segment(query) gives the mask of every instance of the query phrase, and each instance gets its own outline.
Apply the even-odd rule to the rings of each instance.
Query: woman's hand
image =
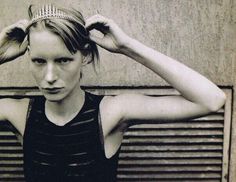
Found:
[[[26,39],[26,32],[25,32],[29,22],[28,20],[20,20],[14,24],[4,28],[0,34],[0,64],[10,61],[22,55],[26,52],[27,48],[28,42]]]
[[[111,52],[118,53],[123,53],[123,50],[128,42],[129,42],[130,37],[126,34],[121,29],[113,20],[106,18],[98,14],[87,19],[86,23],[86,27],[88,31],[94,30],[94,29],[102,33],[104,35],[101,37],[99,37],[92,34],[90,34],[90,39],[103,48]]]

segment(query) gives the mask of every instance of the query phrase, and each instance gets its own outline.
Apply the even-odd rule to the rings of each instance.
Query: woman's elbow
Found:
[[[207,104],[208,105],[207,108],[208,108],[210,112],[216,112],[223,107],[226,101],[226,94],[222,91],[221,90],[213,97],[212,101]]]

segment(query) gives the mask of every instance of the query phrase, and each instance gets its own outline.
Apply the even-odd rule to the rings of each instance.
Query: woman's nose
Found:
[[[49,84],[52,84],[57,81],[58,78],[56,68],[54,64],[52,63],[48,63],[46,70],[45,79]]]

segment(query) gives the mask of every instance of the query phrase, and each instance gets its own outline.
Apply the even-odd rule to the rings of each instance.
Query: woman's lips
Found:
[[[43,90],[49,93],[50,93],[54,94],[59,92],[64,88],[62,87],[54,87],[52,88],[43,88]]]

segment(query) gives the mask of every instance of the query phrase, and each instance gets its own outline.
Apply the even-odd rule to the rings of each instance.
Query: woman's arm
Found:
[[[157,98],[140,95],[126,94],[106,99],[103,104],[103,108],[109,107],[110,108],[116,108],[116,111],[110,115],[117,113],[117,109],[121,113],[119,117],[123,122],[132,119],[142,119],[171,120],[192,118],[210,113],[219,110],[225,102],[225,94],[216,85],[200,74],[179,62],[163,54],[148,47],[128,36],[111,20],[101,16],[102,15],[96,15],[88,19],[86,26],[87,26],[88,30],[96,29],[104,34],[104,36],[99,38],[91,35],[91,39],[104,48],[110,51],[123,54],[146,66],[164,79],[181,93],[181,96],[156,97]],[[117,123],[114,118],[114,120],[109,128],[115,127]]]
[[[0,64],[11,61],[18,57],[22,55],[26,52],[28,44],[28,42],[26,39],[26,35],[25,31],[29,21],[27,20],[21,20],[3,29],[0,34]]]
[[[28,20],[21,20],[16,23],[9,26],[3,29],[0,34],[0,65],[13,60],[18,57],[22,55],[26,52],[27,48],[28,42],[26,39],[26,35],[25,31],[28,24]],[[0,121],[7,120],[12,123],[19,132],[23,135],[25,126],[26,116],[27,111],[29,102],[29,99],[17,99],[3,98],[5,99],[0,99]]]
[[[29,103],[30,99],[29,98],[19,99],[3,98],[5,99],[0,99],[0,122],[6,120],[10,122],[19,132],[23,137],[25,127],[26,119],[28,108]]]
[[[156,73],[164,79],[171,85],[179,91],[184,98],[192,102],[200,105],[204,107],[210,111],[216,111],[221,108],[225,101],[225,95],[216,85],[200,74],[181,63],[144,45],[137,41],[133,39],[129,39],[124,49],[124,54],[132,58],[150,69]]]

